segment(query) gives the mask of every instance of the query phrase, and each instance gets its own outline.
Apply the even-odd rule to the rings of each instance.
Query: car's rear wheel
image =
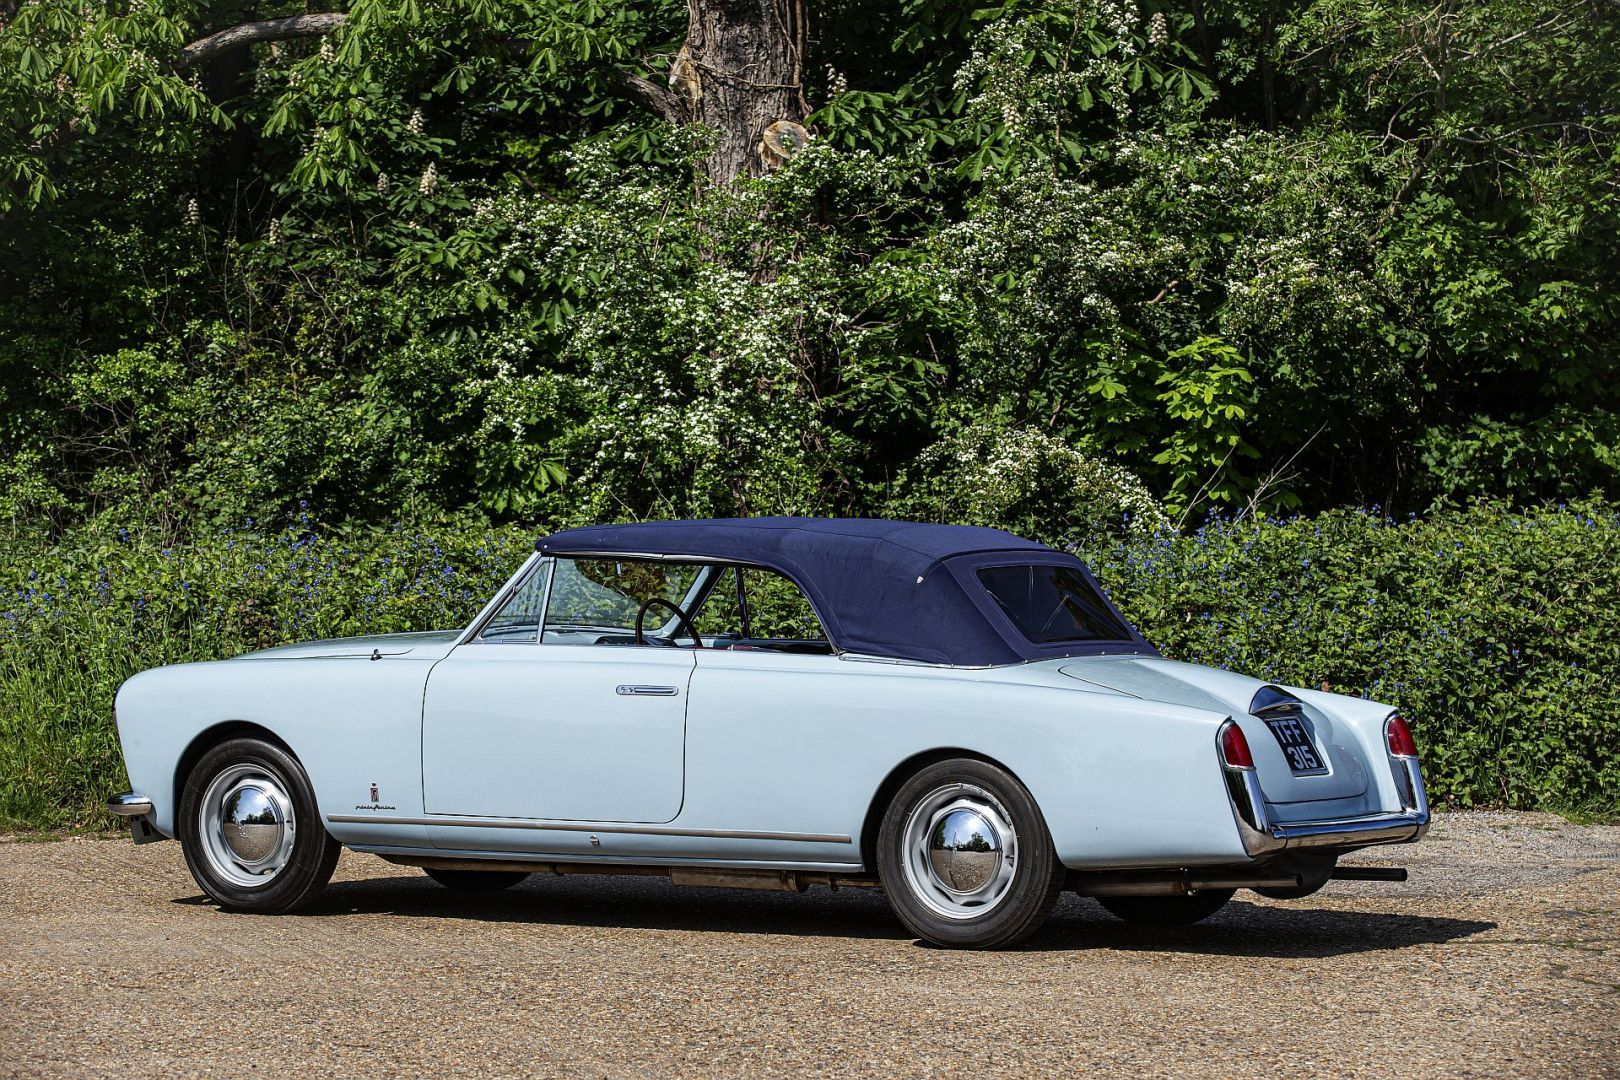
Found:
[[[293,910],[318,893],[329,882],[342,847],[321,825],[312,787],[298,761],[281,746],[256,738],[235,738],[222,743],[205,753],[186,779],[179,806],[177,828],[188,866],[201,889],[225,908],[272,915]]]
[[[1152,926],[1175,926],[1188,925],[1203,920],[1222,908],[1234,895],[1234,890],[1204,890],[1180,896],[1116,896],[1098,897],[1098,902],[1113,915],[1129,923]]]
[[[448,889],[464,892],[493,892],[516,886],[528,878],[530,874],[518,871],[496,871],[456,868],[424,867],[424,872],[434,881]]]
[[[904,783],[891,800],[880,827],[877,848],[878,872],[891,908],[912,932],[931,942],[949,947],[994,948],[1015,945],[1043,925],[1060,895],[1066,872],[1057,857],[1041,814],[1025,787],[1002,768],[974,759],[952,759],[926,767]]]
[[[1298,887],[1270,888],[1255,888],[1255,892],[1270,899],[1283,900],[1299,900],[1314,894],[1326,885],[1331,878],[1337,862],[1337,855],[1331,853],[1325,856],[1302,858],[1279,864],[1271,864],[1277,869],[1287,872],[1297,873],[1301,883]]]

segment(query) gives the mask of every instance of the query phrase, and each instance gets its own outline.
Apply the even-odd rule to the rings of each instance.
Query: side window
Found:
[[[548,559],[538,562],[514,593],[499,609],[479,633],[478,640],[491,642],[512,643],[535,642],[545,601],[546,589],[550,566]]]
[[[635,644],[634,632],[637,616],[644,604],[655,598],[679,605],[689,602],[701,565],[618,558],[582,559],[558,558],[549,601],[546,608],[543,640],[547,643],[620,645]],[[674,617],[666,606],[650,607],[644,621],[644,636],[665,639],[655,643],[671,644],[667,631],[673,631]]]
[[[738,569],[732,565],[724,569],[709,591],[700,611],[694,617],[695,627],[706,642],[713,638],[719,646],[745,637],[742,602],[738,589]]]
[[[827,642],[827,636],[808,600],[798,586],[782,575],[770,570],[747,568],[740,570],[752,638],[800,642]]]
[[[792,581],[773,571],[749,567],[728,566],[709,591],[695,622],[700,633],[713,647],[801,652],[831,653],[827,636],[806,596]]]

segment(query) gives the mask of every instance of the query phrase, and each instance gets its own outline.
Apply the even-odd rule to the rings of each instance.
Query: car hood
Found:
[[[368,658],[373,656],[436,660],[448,654],[461,633],[460,629],[440,631],[375,635],[323,640],[279,646],[247,653],[235,659]]]

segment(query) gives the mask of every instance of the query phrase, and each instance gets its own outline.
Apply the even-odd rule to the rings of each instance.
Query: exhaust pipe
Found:
[[[880,886],[875,876],[859,876],[839,875],[822,872],[696,868],[690,869],[670,868],[667,875],[673,885],[687,887],[735,888],[773,891],[803,892],[813,885],[822,885],[833,889],[844,888],[876,888]]]
[[[1336,866],[1330,875],[1332,879],[1341,880],[1404,882],[1408,880],[1407,868],[1393,867],[1346,866]]]
[[[1182,872],[1174,874],[1152,873],[1079,873],[1070,876],[1069,888],[1080,896],[1182,896],[1192,892],[1245,889],[1297,889],[1303,886],[1301,875],[1239,876],[1224,876]]]

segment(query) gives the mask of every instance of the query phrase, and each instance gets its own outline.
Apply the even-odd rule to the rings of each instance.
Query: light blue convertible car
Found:
[[[316,642],[141,673],[120,688],[116,715],[133,792],[109,801],[141,841],[178,837],[201,889],[229,909],[270,913],[293,910],[327,884],[342,845],[419,868],[450,889],[501,889],[537,873],[658,874],[679,885],[802,890],[810,886],[877,886],[914,934],[945,946],[992,947],[1016,943],[1040,927],[1064,888],[1097,898],[1119,918],[1158,925],[1192,922],[1217,910],[1241,887],[1279,898],[1305,897],[1336,876],[1403,880],[1399,869],[1335,866],[1345,851],[1421,838],[1430,817],[1410,729],[1392,707],[1166,660],[1118,613],[1078,558],[994,529],[867,520],[762,518],[589,527],[551,534],[465,630]]]

